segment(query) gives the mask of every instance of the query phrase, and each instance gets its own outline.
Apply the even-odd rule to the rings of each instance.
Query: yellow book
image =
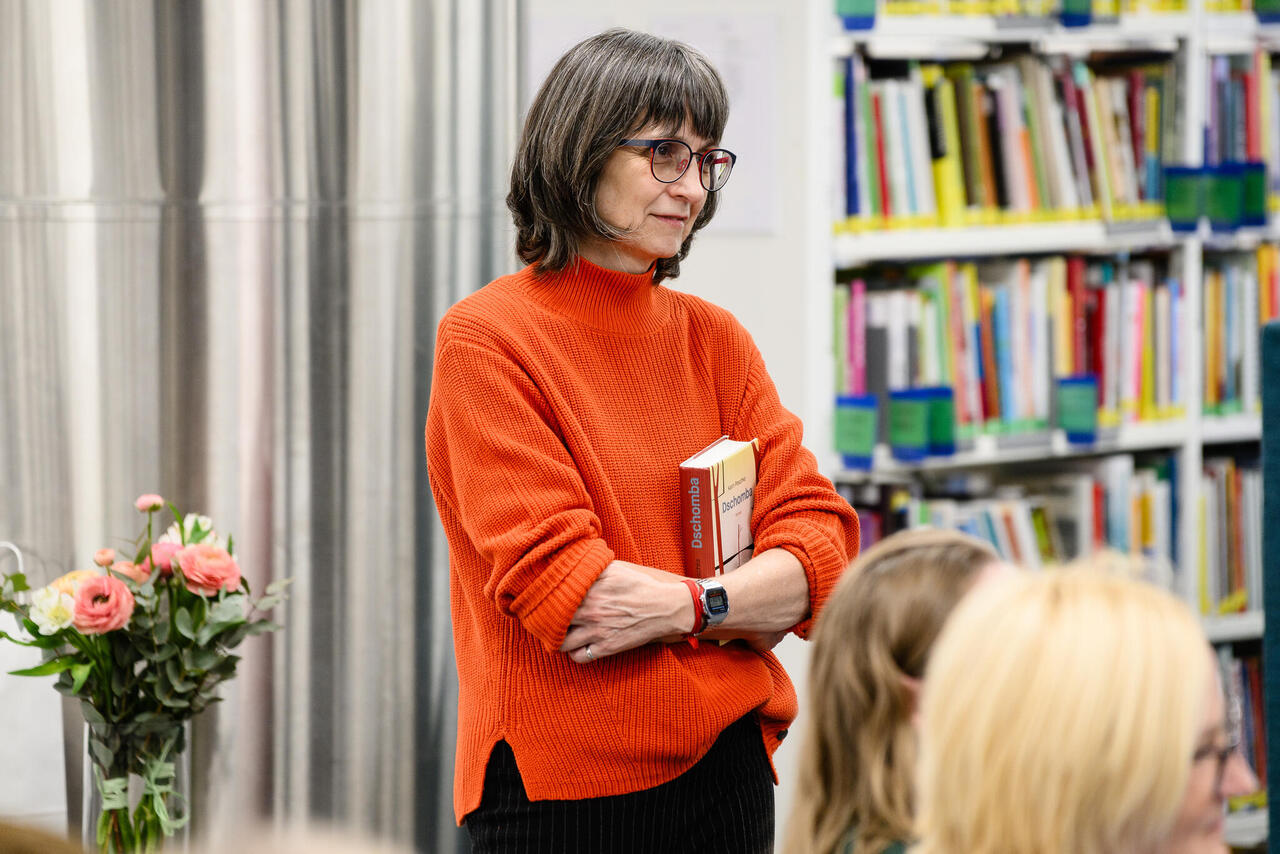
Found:
[[[1146,86],[1144,99],[1145,113],[1145,123],[1144,154],[1148,160],[1159,161],[1161,144],[1160,133],[1161,100],[1159,89],[1155,86]],[[1149,200],[1153,197],[1156,187],[1147,186],[1144,200]],[[1140,175],[1150,175],[1144,163],[1136,165]]]
[[[1198,499],[1198,540],[1199,544],[1198,565],[1198,597],[1201,616],[1207,616],[1213,613],[1213,605],[1210,598],[1209,589],[1209,547],[1208,543],[1207,508],[1208,497],[1202,489]]]
[[[1269,244],[1261,244],[1256,253],[1260,323],[1265,323],[1273,317],[1273,310],[1270,285],[1273,267],[1272,262],[1272,253],[1276,247]]]
[[[1067,289],[1067,264],[1065,258],[1058,256],[1049,260],[1049,288],[1050,308],[1053,319],[1054,343],[1054,375],[1058,377],[1071,376],[1074,372],[1074,318],[1072,301]]]
[[[1144,306],[1143,311],[1143,337],[1141,358],[1140,397],[1139,413],[1142,420],[1151,420],[1157,417],[1155,378],[1155,327],[1153,287],[1143,287]]]
[[[925,87],[934,91],[938,114],[929,118],[941,124],[945,151],[942,157],[933,160],[933,171],[939,221],[944,225],[953,226],[961,224],[965,209],[965,195],[961,162],[961,151],[955,93],[951,81],[937,64],[927,64],[920,67],[922,81]]]

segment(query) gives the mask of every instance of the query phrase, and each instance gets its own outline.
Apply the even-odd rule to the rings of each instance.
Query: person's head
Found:
[[[719,146],[728,115],[728,97],[721,77],[701,53],[680,42],[626,29],[612,29],[581,41],[560,58],[542,85],[529,110],[517,148],[507,202],[517,228],[517,251],[521,259],[547,272],[565,269],[580,255],[610,269],[639,272],[655,263],[654,282],[679,275],[679,262],[687,255],[693,234],[709,222],[716,208],[716,195],[702,184],[727,163],[719,156],[693,159],[680,177],[665,184],[688,152],[679,145],[650,146],[650,140],[679,140],[699,155]]]
[[[787,835],[787,854],[826,854],[835,850],[841,836],[853,825],[859,830],[859,850],[878,851],[878,846],[910,836],[916,735],[912,724],[918,689],[932,645],[950,611],[983,574],[1002,566],[995,551],[984,542],[955,531],[915,530],[892,535],[861,554],[838,583],[816,622],[809,676],[808,724],[802,749],[799,788]]]
[[[1226,762],[1219,781],[1215,752],[1225,741],[1221,694],[1211,654],[1197,619],[1183,603],[1149,583],[1089,569],[1072,569],[1021,576],[964,601],[945,627],[931,658],[923,693],[918,828],[922,853],[947,854],[1018,851],[1042,854],[1187,854],[1222,851],[1221,818],[1224,795],[1244,793],[1253,783],[1239,756]]]

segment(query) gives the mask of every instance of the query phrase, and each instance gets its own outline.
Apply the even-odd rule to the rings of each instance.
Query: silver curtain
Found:
[[[454,300],[514,266],[503,198],[518,116],[519,0],[0,0],[0,538],[19,542],[51,573],[87,565],[94,549],[137,531],[132,497],[149,490],[208,514],[237,540],[239,561],[258,590],[273,578],[294,578],[283,632],[250,645],[223,705],[199,724],[194,741],[196,832],[213,838],[251,816],[334,819],[441,851],[460,846],[450,811],[456,682],[448,620],[448,565],[426,482],[422,440],[436,322]],[[70,813],[79,804],[78,724],[68,711]]]

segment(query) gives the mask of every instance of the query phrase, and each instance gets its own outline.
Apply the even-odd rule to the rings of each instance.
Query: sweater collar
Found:
[[[670,315],[669,291],[653,282],[653,269],[635,275],[606,269],[579,257],[562,271],[548,272],[537,275],[533,266],[527,267],[523,272],[529,294],[537,301],[551,310],[578,322],[604,331],[628,334],[646,334],[662,327]]]

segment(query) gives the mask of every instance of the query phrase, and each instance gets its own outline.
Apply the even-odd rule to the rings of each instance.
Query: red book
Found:
[[[999,420],[1000,414],[999,377],[998,379],[993,321],[995,298],[993,293],[985,288],[980,288],[980,333],[981,337],[983,381],[982,396],[984,421]]]
[[[1095,479],[1093,483],[1093,549],[1103,549],[1106,545],[1106,529],[1107,525],[1104,488],[1101,482]]]
[[[1259,659],[1255,656],[1244,658],[1244,665],[1248,673],[1249,695],[1241,701],[1250,704],[1254,723],[1254,746],[1253,765],[1261,787],[1265,789],[1267,776],[1266,771],[1266,729]]]
[[[887,163],[884,146],[884,134],[882,117],[881,92],[872,92],[872,104],[875,133],[877,177],[880,188],[880,197],[882,201],[883,215],[887,218],[893,214],[888,183],[887,170]]]
[[[686,575],[696,578],[713,577],[735,569],[752,557],[753,537],[751,522],[756,475],[756,440],[738,441],[723,436],[680,464],[682,544]]]
[[[1144,101],[1146,78],[1141,70],[1135,69],[1130,72],[1127,82],[1128,109],[1129,113],[1131,144],[1136,172],[1141,184],[1146,173],[1145,165],[1146,159],[1145,153],[1146,111]],[[1149,191],[1144,188],[1141,196],[1144,200],[1149,198]]]
[[[1073,373],[1078,375],[1088,373],[1088,354],[1085,276],[1086,268],[1085,257],[1076,255],[1067,257],[1067,289],[1072,303]]]
[[[1242,480],[1239,467],[1232,462],[1228,466],[1228,513],[1232,542],[1230,551],[1231,555],[1231,582],[1233,591],[1246,589],[1244,564],[1245,560]]]
[[[1106,375],[1106,326],[1109,320],[1106,316],[1104,292],[1099,289],[1089,289],[1089,297],[1094,306],[1094,319],[1090,349],[1092,361],[1092,371],[1096,374],[1099,406],[1105,403]],[[1109,321],[1114,323],[1114,318]]]
[[[1244,91],[1244,102],[1246,141],[1246,158],[1250,161],[1257,161],[1262,160],[1258,86],[1258,77],[1255,58],[1254,69],[1243,73]]]

